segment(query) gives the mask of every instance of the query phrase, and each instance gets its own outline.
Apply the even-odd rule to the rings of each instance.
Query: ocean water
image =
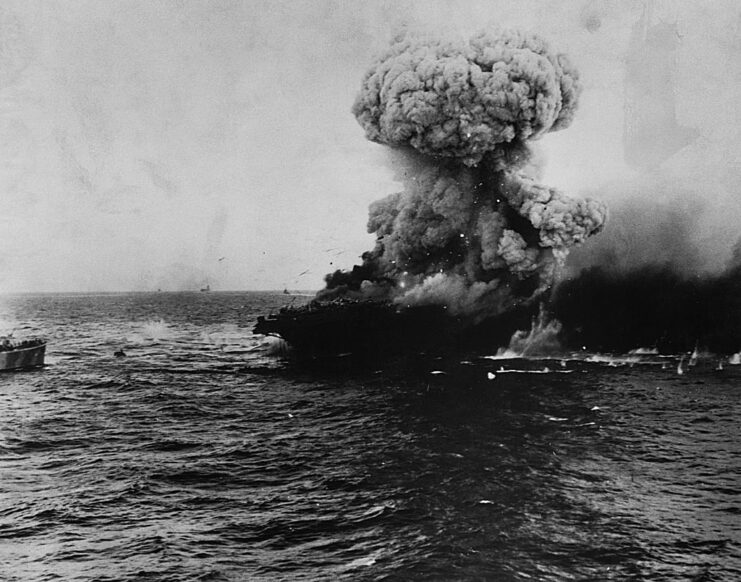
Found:
[[[19,336],[41,334],[49,340],[45,369],[0,375],[0,581],[442,580],[547,581],[576,580],[741,581],[740,453],[741,367],[707,356],[692,366],[675,358],[643,353],[622,357],[587,354],[548,360],[472,356],[429,361],[410,368],[330,371],[297,369],[275,355],[275,343],[250,333],[256,317],[286,303],[286,295],[262,293],[155,293],[141,294],[13,296],[0,301],[0,322]]]

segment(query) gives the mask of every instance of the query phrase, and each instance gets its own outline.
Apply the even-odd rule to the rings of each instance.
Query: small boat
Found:
[[[200,289],[200,292],[207,293],[211,291],[210,286],[208,283],[206,286]]]
[[[43,340],[37,339],[15,341],[5,338],[0,341],[0,371],[20,370],[44,366],[44,361],[46,344]]]

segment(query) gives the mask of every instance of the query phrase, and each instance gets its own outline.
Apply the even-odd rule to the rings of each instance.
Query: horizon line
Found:
[[[194,294],[205,295],[223,293],[271,293],[284,294],[285,289],[211,289],[208,291],[188,289],[184,290],[158,289],[156,290],[122,290],[116,291],[94,290],[88,290],[84,291],[76,290],[42,291],[0,291],[0,296],[27,295],[105,295],[128,294]],[[289,291],[288,295],[299,295],[316,294],[318,290],[297,289]]]

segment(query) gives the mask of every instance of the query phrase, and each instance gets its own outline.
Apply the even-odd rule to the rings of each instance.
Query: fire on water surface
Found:
[[[363,262],[349,271],[338,271],[326,277],[327,287],[318,294],[316,301],[326,307],[339,297],[359,303],[373,301],[393,306],[391,316],[412,309],[434,306],[463,326],[504,319],[511,313],[530,312],[551,285],[570,248],[603,229],[606,216],[605,205],[595,200],[573,198],[537,182],[538,169],[529,142],[571,124],[581,89],[577,72],[564,55],[554,52],[539,36],[504,30],[479,34],[468,40],[432,38],[405,33],[398,36],[367,72],[352,110],[370,140],[390,146],[399,166],[398,177],[404,189],[371,204],[368,231],[377,235],[375,248],[363,254]],[[255,330],[288,336],[277,329],[309,329],[316,318],[304,309],[262,322]],[[324,330],[315,339],[320,341],[333,331]]]

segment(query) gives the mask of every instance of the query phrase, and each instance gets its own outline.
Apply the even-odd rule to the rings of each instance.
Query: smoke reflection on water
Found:
[[[676,359],[648,353],[601,361],[590,354],[496,360],[476,356],[420,362],[417,367],[326,373],[294,369],[265,353],[263,340],[249,333],[256,316],[282,304],[281,295],[213,293],[19,297],[9,300],[11,312],[0,314],[48,336],[51,365],[38,371],[0,377],[0,560],[6,580],[188,580],[443,579],[548,580],[581,579],[620,580],[735,579],[741,574],[736,473],[739,367],[729,365],[721,372],[702,358],[681,377],[675,374]],[[125,341],[147,321],[165,322],[169,335],[136,343]],[[112,356],[122,347],[127,357]]]

